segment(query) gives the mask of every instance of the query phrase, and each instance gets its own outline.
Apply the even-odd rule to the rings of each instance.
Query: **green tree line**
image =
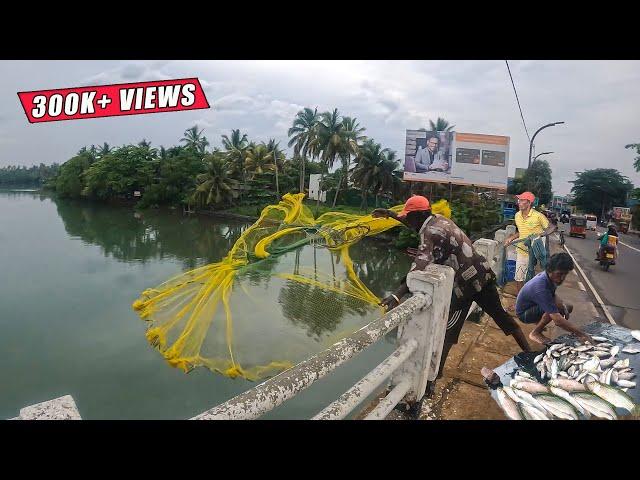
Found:
[[[57,173],[60,165],[56,163],[49,166],[42,163],[30,167],[9,165],[9,166],[0,168],[0,185],[40,186],[41,186],[48,180],[54,177]]]

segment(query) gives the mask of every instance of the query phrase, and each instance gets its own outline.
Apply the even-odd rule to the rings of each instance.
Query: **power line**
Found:
[[[513,88],[516,98],[525,130],[527,136],[529,140],[529,142],[531,142],[531,138],[530,138],[524,118],[522,110],[520,104],[516,89],[510,69],[507,60],[505,60],[510,77]]]

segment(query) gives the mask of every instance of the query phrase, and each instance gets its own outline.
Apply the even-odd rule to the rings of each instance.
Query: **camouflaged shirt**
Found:
[[[495,279],[495,275],[485,257],[475,251],[471,241],[459,227],[451,220],[441,215],[435,214],[425,221],[419,233],[420,237],[420,242],[416,256],[410,270],[424,270],[428,264],[432,263],[446,265],[451,267],[455,270],[454,287],[454,293],[457,298],[474,296],[489,282]]]

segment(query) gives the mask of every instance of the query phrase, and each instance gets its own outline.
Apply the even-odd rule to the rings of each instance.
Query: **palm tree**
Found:
[[[263,143],[257,145],[253,144],[246,150],[245,165],[246,170],[253,173],[252,179],[255,174],[261,174],[274,169],[272,151]]]
[[[352,170],[352,181],[361,189],[362,197],[361,209],[367,209],[367,195],[370,189],[381,184],[380,180],[381,176],[380,171],[382,167],[382,163],[388,158],[389,149],[382,149],[381,145],[377,143],[372,139],[367,139],[360,148],[356,165]]]
[[[438,117],[435,123],[431,120],[429,120],[430,126],[430,130],[432,131],[441,132],[452,131],[452,129],[456,126],[454,125],[450,125],[449,122],[444,119],[440,117]]]
[[[231,166],[225,159],[223,155],[216,153],[206,156],[203,160],[206,165],[206,171],[196,177],[197,183],[197,187],[192,197],[199,205],[213,205],[223,203],[231,203],[237,196],[238,181],[230,177]]]
[[[305,188],[305,167],[307,154],[311,154],[314,158],[317,153],[317,128],[319,120],[317,109],[305,108],[298,112],[288,133],[289,140],[288,145],[290,147],[294,146],[294,155],[299,156],[302,152],[302,165],[300,173],[300,192],[304,194]]]
[[[227,161],[231,163],[236,171],[240,172],[243,180],[243,189],[246,189],[246,170],[245,165],[246,153],[250,145],[246,134],[241,135],[239,129],[233,129],[229,138],[227,135],[222,135],[222,144],[226,151]]]
[[[110,145],[106,142],[104,142],[102,147],[100,147],[98,151],[98,155],[101,157],[110,154],[113,150],[113,148],[109,146]]]
[[[376,193],[376,209],[378,206],[378,201],[379,195],[385,192],[393,192],[395,184],[399,179],[394,174],[399,165],[399,161],[396,157],[396,151],[387,150],[387,151],[383,153],[377,166],[376,179],[377,184],[375,189]]]
[[[183,138],[179,141],[185,143],[187,148],[192,149],[201,154],[205,154],[205,150],[209,143],[205,136],[201,134],[205,131],[203,129],[199,131],[197,125],[185,130]]]
[[[151,145],[151,142],[145,141],[147,140],[143,138],[138,144],[138,146],[149,149]],[[93,146],[92,147],[93,149]]]
[[[279,200],[280,196],[279,189],[279,172],[280,168],[283,168],[286,161],[286,157],[283,151],[279,147],[279,142],[276,142],[275,139],[269,139],[267,145],[267,149],[271,152],[272,158],[272,163],[274,164],[275,168],[276,189],[277,199]]]
[[[340,157],[342,161],[342,174],[339,181],[334,198],[332,208],[335,207],[343,180],[345,185],[345,191],[347,188],[348,171],[351,161],[351,156],[357,156],[359,146],[367,137],[361,134],[365,131],[365,128],[360,126],[356,118],[347,117],[345,116],[342,121],[344,134],[342,147]]]
[[[328,171],[334,164],[337,157],[344,153],[345,149],[346,137],[343,123],[337,108],[330,112],[322,112],[321,119],[318,124],[317,139],[317,146],[318,150],[321,154],[322,166],[319,192],[316,207],[316,214],[318,209],[322,190],[324,174],[325,169]]]

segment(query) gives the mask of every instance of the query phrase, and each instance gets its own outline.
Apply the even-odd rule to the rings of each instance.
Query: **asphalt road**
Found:
[[[640,329],[640,237],[622,234],[618,237],[623,244],[619,244],[619,258],[616,264],[610,267],[609,271],[604,272],[595,260],[598,244],[595,231],[588,231],[586,239],[569,237],[569,224],[558,224],[559,230],[564,228],[566,244],[599,294],[614,320],[620,325],[632,329]],[[600,231],[604,230],[599,227]]]

